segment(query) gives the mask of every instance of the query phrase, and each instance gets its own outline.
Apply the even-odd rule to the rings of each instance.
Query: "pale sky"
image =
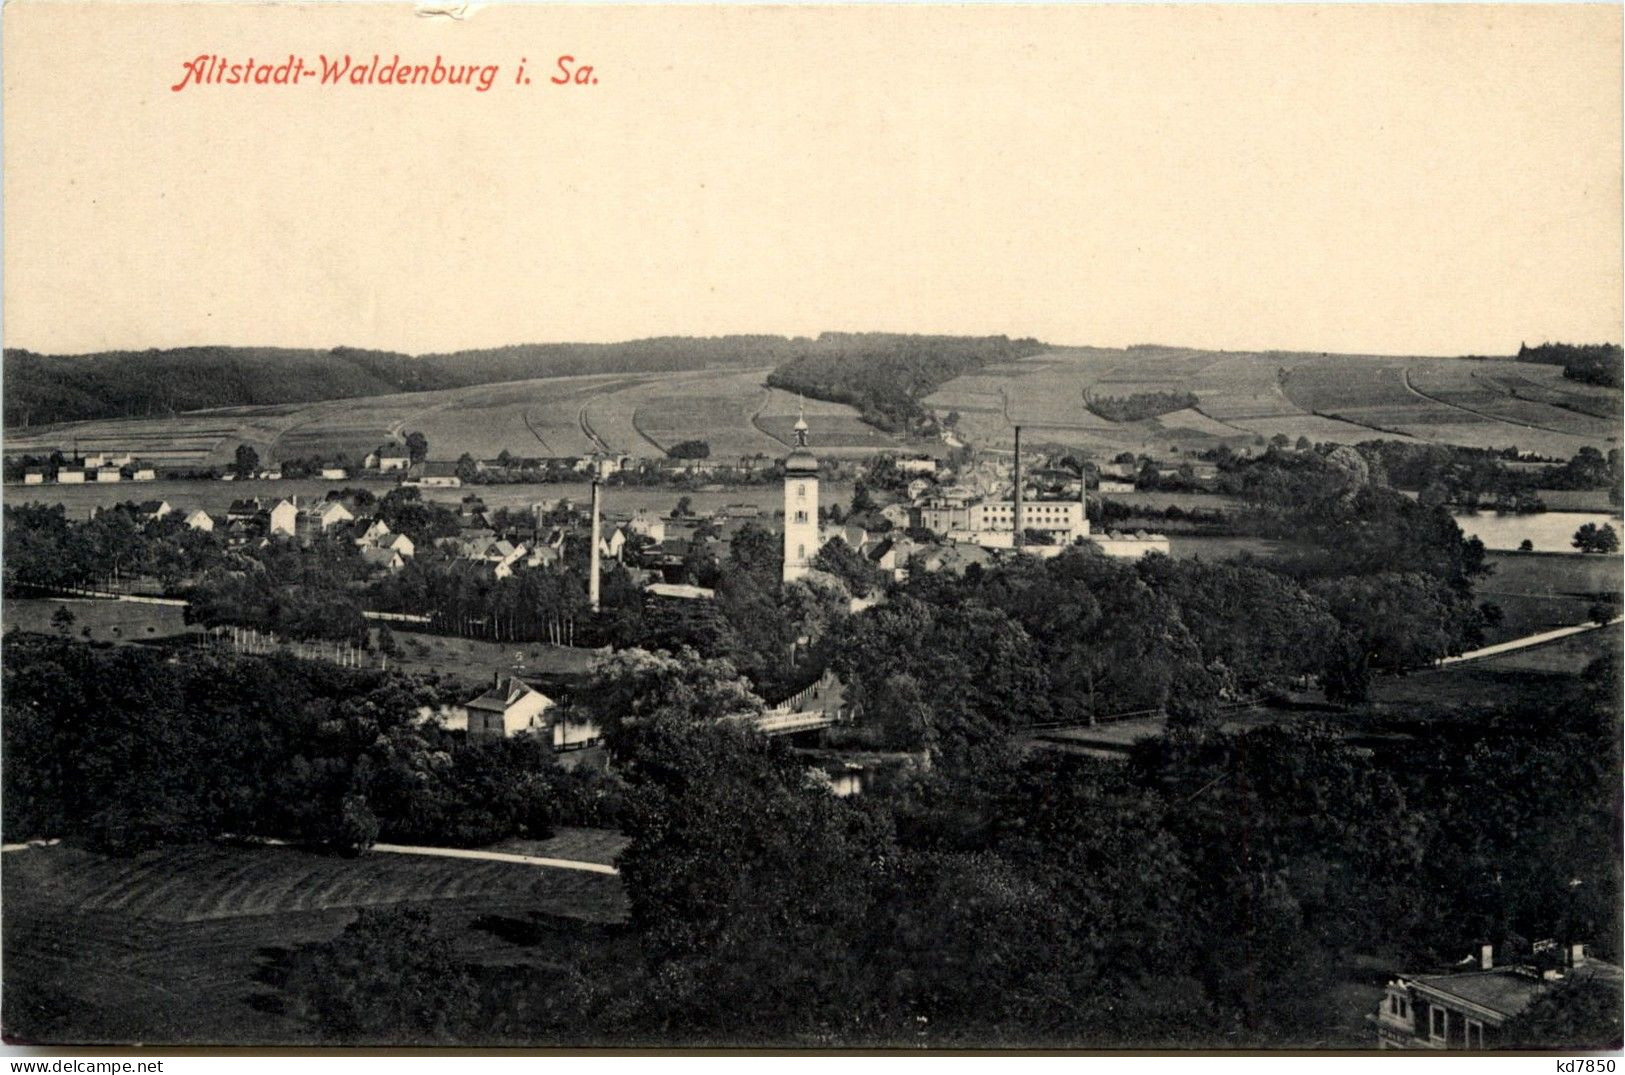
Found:
[[[1621,7],[723,8],[484,8],[465,22],[414,17],[409,8],[55,5],[21,0],[5,7],[4,343],[65,352],[213,343],[438,351],[523,342],[749,332],[811,334],[828,329],[1031,335],[1053,342],[1442,354],[1511,352],[1521,341],[1621,339]],[[214,52],[235,62],[342,54],[501,65],[493,90],[409,86],[192,87],[172,93],[186,59]],[[543,82],[561,52],[593,64],[598,85],[558,87]],[[528,57],[532,86],[511,84],[519,57]]]

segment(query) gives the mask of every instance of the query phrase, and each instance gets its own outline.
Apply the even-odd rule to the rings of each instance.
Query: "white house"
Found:
[[[392,573],[401,570],[404,566],[405,561],[398,552],[390,549],[371,546],[360,549],[363,560],[371,566],[380,567]]]
[[[664,517],[647,509],[639,509],[628,522],[627,526],[632,532],[643,536],[658,544],[666,540],[667,521]]]
[[[323,532],[337,525],[354,520],[354,515],[339,501],[324,501],[323,503],[307,509],[305,514],[311,526],[319,532]]]
[[[185,525],[191,529],[206,532],[213,532],[215,525],[213,518],[206,512],[200,509],[195,509],[185,517]]]
[[[499,672],[492,687],[464,705],[468,715],[467,731],[470,738],[504,738],[545,728],[547,722],[545,713],[555,705],[552,700],[515,677],[503,677]]]
[[[528,553],[528,548],[521,542],[519,545],[511,547],[495,562],[494,575],[498,580],[512,576],[514,565],[521,562]],[[508,542],[499,542],[498,545],[508,545]]]
[[[152,481],[156,480],[155,468],[144,465],[135,469],[132,475],[132,481]]]
[[[280,500],[269,512],[269,534],[293,537],[297,534],[299,511],[294,502],[289,500]]]
[[[45,473],[42,469],[34,468],[28,468],[24,474],[24,484],[33,485],[43,484],[45,479]]]
[[[377,542],[391,533],[390,527],[383,520],[374,520],[357,540],[357,544],[368,544]]]
[[[58,474],[58,482],[61,484],[84,484],[86,481],[86,472],[82,469],[61,469]]]
[[[341,467],[323,467],[320,472],[320,478],[327,480],[345,480],[348,476],[347,471]]]
[[[109,467],[105,467],[96,471],[95,476],[95,480],[97,484],[116,483],[122,480],[122,474],[117,468]]]
[[[396,553],[404,558],[412,558],[415,553],[415,544],[406,534],[393,534],[375,542],[376,546]]]
[[[394,471],[406,471],[411,464],[410,456],[403,450],[397,450],[384,449],[376,454],[376,467],[382,473]]]
[[[457,473],[457,463],[450,461],[426,461],[410,469],[404,483],[427,487],[459,487],[463,484]]]

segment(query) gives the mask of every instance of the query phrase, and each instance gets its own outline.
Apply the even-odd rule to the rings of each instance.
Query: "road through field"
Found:
[[[1489,413],[1431,394],[1418,388],[1414,383],[1411,367],[1404,367],[1402,375],[1403,382],[1407,390],[1426,401],[1457,409],[1488,421],[1506,424],[1521,428],[1541,430],[1569,437],[1577,437],[1572,431]]]
[[[617,876],[619,872],[615,866],[600,863],[491,851],[377,843],[371,847],[372,852],[505,863],[547,868],[572,870]],[[0,854],[58,846],[59,840],[0,844]],[[258,845],[280,847],[294,846],[289,841],[271,838],[239,838]]]

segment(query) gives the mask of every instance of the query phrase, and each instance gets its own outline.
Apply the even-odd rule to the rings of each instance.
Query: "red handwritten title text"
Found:
[[[297,54],[274,60],[261,61],[251,57],[239,62],[219,54],[202,54],[183,62],[181,79],[170,87],[175,93],[191,87],[237,86],[277,87],[402,86],[458,87],[484,93],[501,83],[502,64],[449,61],[437,54],[430,60],[409,60],[396,53],[386,59],[377,52],[368,56],[345,53],[332,56],[317,53],[314,64]],[[569,54],[557,56],[552,71],[541,84],[587,86],[599,83],[594,66]],[[532,84],[527,59],[522,57],[515,67],[511,85],[526,86]]]

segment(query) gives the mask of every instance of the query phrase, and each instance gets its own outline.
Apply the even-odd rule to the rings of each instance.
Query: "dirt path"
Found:
[[[617,867],[599,863],[502,852],[378,843],[371,848],[371,852],[518,864],[544,868],[564,869],[618,876]],[[0,852],[10,853],[58,845],[58,840],[0,844]],[[291,846],[288,841],[271,838],[258,838],[250,842],[268,846]]]
[[[1606,624],[1588,623],[1560,628],[1491,645],[1455,656],[1440,659],[1435,666],[1443,667],[1469,661],[1481,659],[1536,646],[1625,621],[1625,617],[1615,617]]]

